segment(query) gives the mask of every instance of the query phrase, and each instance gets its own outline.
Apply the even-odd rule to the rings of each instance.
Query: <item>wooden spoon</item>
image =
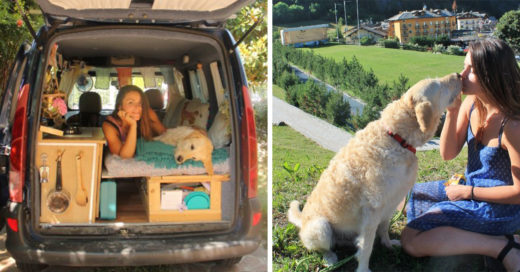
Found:
[[[88,199],[87,192],[83,183],[82,177],[81,166],[81,155],[79,154],[77,155],[76,156],[76,163],[77,181],[81,187],[81,189],[77,187],[77,192],[75,197],[76,201],[76,203],[80,206],[84,206],[88,203]]]

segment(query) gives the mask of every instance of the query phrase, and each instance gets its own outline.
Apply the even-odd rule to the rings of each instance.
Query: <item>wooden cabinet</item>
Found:
[[[41,199],[40,222],[53,224],[74,223],[94,223],[98,208],[99,183],[101,178],[101,167],[103,147],[105,140],[101,128],[81,128],[82,135],[61,136],[57,136],[40,133],[37,148],[35,160],[38,168],[40,172],[48,170],[43,176],[47,176],[47,182],[43,182],[42,175],[40,179]],[[61,162],[62,192],[67,192],[69,197],[69,204],[66,210],[61,213],[56,213],[51,211],[48,206],[48,202],[49,194],[56,189],[57,165],[58,154],[62,154]],[[80,177],[86,191],[87,203],[83,204],[76,199],[79,190],[82,190],[79,177]],[[79,162],[77,160],[80,155]]]

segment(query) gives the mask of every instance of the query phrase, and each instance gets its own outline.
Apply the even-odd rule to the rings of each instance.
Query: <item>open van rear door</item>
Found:
[[[46,16],[54,19],[61,20],[68,18],[72,18],[90,21],[105,22],[116,22],[137,23],[141,22],[164,23],[178,23],[205,22],[209,24],[213,24],[223,22],[232,15],[244,6],[253,2],[253,0],[142,0],[115,0],[93,1],[48,0],[37,0],[37,2]]]
[[[27,52],[30,47],[26,44],[22,44],[16,56],[15,62],[13,63],[6,87],[0,95],[0,147],[0,208],[2,208],[6,205],[9,195],[8,180],[9,182],[9,157],[11,149],[11,129],[13,125],[14,114],[16,103],[21,85],[22,77],[27,61]],[[3,227],[4,217],[3,211],[1,214],[2,215],[0,229]]]

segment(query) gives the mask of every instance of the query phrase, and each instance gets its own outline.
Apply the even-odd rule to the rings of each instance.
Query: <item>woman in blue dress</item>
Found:
[[[440,141],[440,153],[444,160],[451,160],[457,156],[466,142],[468,147],[468,159],[465,184],[445,186],[442,181],[419,183],[414,186],[407,208],[408,225],[402,232],[401,242],[405,251],[414,256],[440,256],[466,254],[475,254],[484,255],[499,259],[509,271],[520,271],[520,238],[512,235],[516,230],[520,230],[520,70],[510,47],[503,41],[491,39],[472,43],[466,56],[462,73],[463,85],[462,93],[467,96],[462,103],[460,98],[448,109]]]

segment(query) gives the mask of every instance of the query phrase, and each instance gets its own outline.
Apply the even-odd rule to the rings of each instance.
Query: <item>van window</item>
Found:
[[[93,83],[89,83],[88,90],[78,88],[78,84],[74,84],[73,88],[68,97],[68,108],[72,110],[79,110],[79,98],[83,92],[88,91],[97,93],[101,96],[102,110],[113,110],[115,106],[116,97],[118,93],[118,77],[112,74],[110,77],[110,83],[108,89],[100,89],[96,88],[96,76],[89,76]],[[168,88],[164,81],[164,77],[156,75],[153,79],[156,87],[155,88],[159,89],[164,95],[164,105],[167,105],[168,92]],[[138,86],[144,91],[151,88],[149,87],[145,87],[144,77],[138,74],[132,74],[132,84]]]
[[[101,97],[102,107],[103,110],[113,110],[115,106],[115,102],[118,91],[118,88],[114,85],[117,84],[117,77],[110,77],[110,84],[108,89],[95,89],[96,77],[92,76],[91,78],[93,82],[91,89],[87,91],[89,91],[98,93]],[[74,84],[73,88],[68,97],[68,105],[69,109],[75,110],[79,110],[79,98],[84,91],[80,90],[77,84]]]

